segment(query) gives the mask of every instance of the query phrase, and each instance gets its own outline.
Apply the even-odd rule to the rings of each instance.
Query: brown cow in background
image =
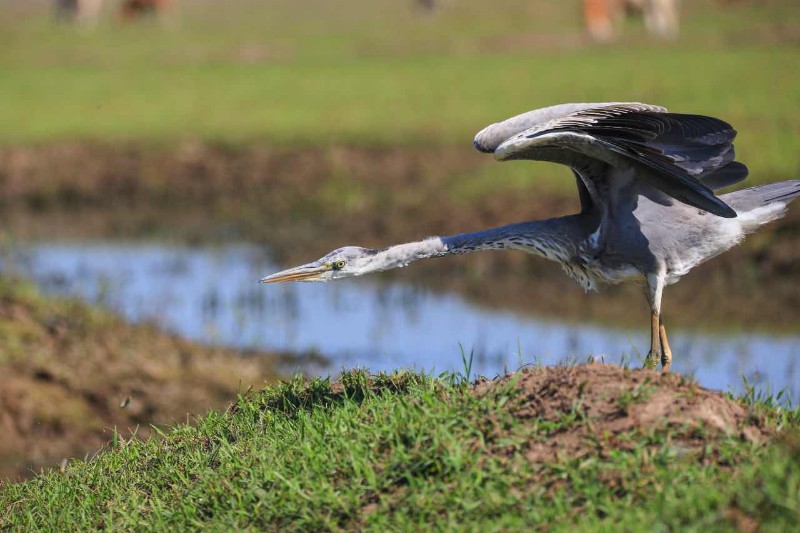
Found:
[[[63,21],[86,23],[94,24],[99,18],[105,0],[54,0],[55,14],[57,19]],[[119,12],[122,19],[128,21],[136,20],[148,16],[158,16],[170,7],[170,0],[120,0],[119,5]]]
[[[679,28],[679,6],[680,0],[583,0],[584,21],[589,37],[597,41],[606,42],[615,39],[619,22],[625,14],[642,14],[648,32],[661,38],[676,38]]]
[[[120,13],[123,19],[130,21],[136,20],[146,16],[157,16],[166,10],[169,6],[169,0],[123,0],[120,9]]]

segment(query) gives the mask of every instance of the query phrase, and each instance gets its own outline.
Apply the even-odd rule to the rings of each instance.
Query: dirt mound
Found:
[[[629,437],[667,435],[672,447],[685,451],[702,448],[712,439],[733,437],[755,442],[763,441],[772,431],[764,421],[742,404],[719,393],[704,389],[692,381],[678,374],[663,374],[647,369],[628,369],[613,365],[594,363],[580,366],[529,368],[502,380],[478,382],[475,389],[477,395],[492,394],[510,385],[517,390],[504,408],[518,420],[534,422],[537,428],[526,452],[529,461],[543,462],[561,458],[578,458],[591,453],[601,455],[638,446],[642,439]]]
[[[114,427],[124,438],[134,432],[143,437],[150,433],[152,424],[184,422],[190,414],[201,414],[208,409],[223,407],[235,398],[239,387],[258,386],[274,378],[279,356],[260,355],[246,358],[235,351],[196,345],[147,325],[131,326],[113,315],[70,300],[52,300],[43,298],[28,284],[0,279],[0,477],[30,477],[34,468],[55,466],[64,459],[93,453],[112,438]]]

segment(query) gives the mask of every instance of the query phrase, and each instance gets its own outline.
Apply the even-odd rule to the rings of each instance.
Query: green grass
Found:
[[[739,152],[757,181],[797,175],[800,150],[800,84],[797,7],[793,0],[773,0],[721,10],[708,0],[686,2],[682,38],[671,45],[644,40],[639,26],[629,27],[621,43],[596,48],[582,42],[576,6],[569,2],[491,3],[468,0],[450,3],[432,19],[415,14],[408,2],[364,0],[340,3],[313,0],[301,11],[287,0],[264,2],[241,0],[223,3],[200,1],[184,4],[180,19],[160,25],[124,26],[107,19],[95,30],[53,26],[42,2],[7,4],[0,9],[0,143],[36,143],[80,139],[161,143],[189,137],[234,144],[253,142],[322,145],[333,143],[396,145],[423,143],[466,145],[481,126],[531,108],[566,101],[640,100],[665,104],[675,110],[720,115],[740,129]]]
[[[22,484],[8,484],[0,489],[0,529],[83,530],[104,528],[124,530],[334,530],[338,528],[376,530],[529,530],[534,527],[558,530],[601,531],[733,530],[754,523],[764,531],[787,531],[800,521],[800,413],[750,397],[751,410],[781,428],[783,437],[761,448],[732,436],[710,441],[706,447],[690,454],[671,444],[680,430],[614,436],[633,443],[627,451],[614,450],[546,463],[527,461],[524,443],[565,426],[585,423],[578,407],[548,424],[515,418],[502,408],[517,395],[513,381],[477,398],[463,381],[451,377],[433,378],[410,373],[370,376],[360,371],[345,372],[337,389],[328,380],[295,380],[243,397],[226,413],[210,412],[193,426],[179,425],[157,440],[115,439],[109,449],[88,461],[77,461]]]

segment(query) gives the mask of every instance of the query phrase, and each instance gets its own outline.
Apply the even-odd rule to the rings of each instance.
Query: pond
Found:
[[[637,367],[650,342],[644,316],[641,328],[631,330],[480,308],[453,294],[441,294],[407,284],[380,282],[379,276],[320,284],[259,285],[258,279],[281,268],[270,260],[269,251],[246,245],[196,247],[150,243],[60,242],[32,244],[18,250],[3,265],[32,278],[46,293],[73,295],[106,306],[133,321],[149,321],[192,340],[234,347],[301,353],[315,352],[325,358],[309,357],[309,363],[289,370],[326,374],[357,366],[376,371],[405,367],[435,373],[466,370],[464,360],[472,359],[471,372],[491,377],[530,364],[554,364],[566,361],[585,361],[591,355],[613,362],[626,360]],[[717,332],[673,329],[669,338],[675,354],[674,371],[694,375],[704,386],[721,390],[743,390],[743,378],[776,391],[787,388],[794,399],[800,391],[800,335],[751,331]]]

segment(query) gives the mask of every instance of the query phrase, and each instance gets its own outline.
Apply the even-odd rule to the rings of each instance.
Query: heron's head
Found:
[[[260,280],[261,283],[270,283],[294,281],[311,282],[322,282],[356,276],[381,269],[375,265],[373,260],[377,254],[376,250],[352,246],[347,246],[333,251],[315,261],[279,272],[265,277]]]

